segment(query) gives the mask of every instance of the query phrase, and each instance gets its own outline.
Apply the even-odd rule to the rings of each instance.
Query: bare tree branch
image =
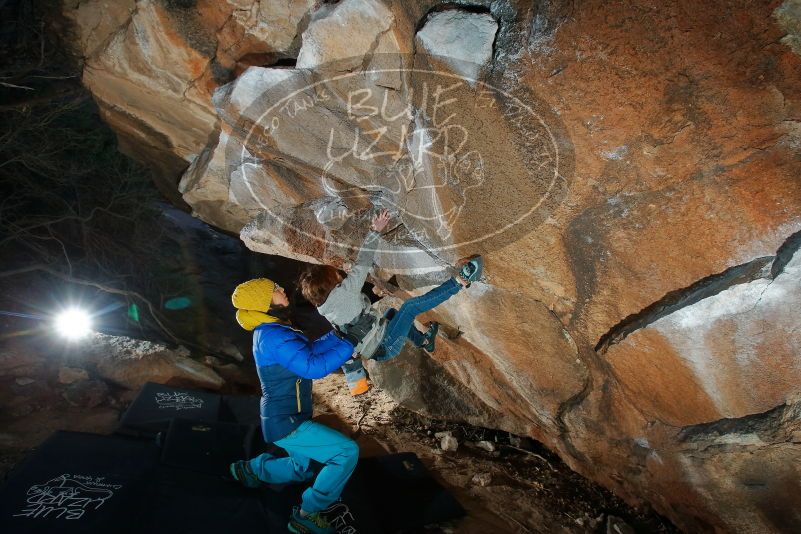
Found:
[[[88,98],[83,89],[74,83],[70,83],[60,87],[55,87],[43,92],[33,94],[26,98],[19,99],[6,104],[0,105],[0,111],[19,110],[32,106],[43,104],[56,100],[74,96],[78,100],[83,100]]]
[[[230,360],[234,359],[229,355],[200,344],[180,338],[173,333],[162,321],[149,300],[138,292],[116,288],[105,284],[68,275],[49,266],[40,264],[37,264],[0,272],[0,279],[35,272],[43,272],[70,283],[92,287],[104,292],[133,298],[143,303],[147,308],[153,320],[158,326],[174,343],[200,350],[212,355]]]

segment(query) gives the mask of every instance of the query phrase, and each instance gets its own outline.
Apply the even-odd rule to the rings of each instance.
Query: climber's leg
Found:
[[[387,326],[382,344],[385,352],[381,359],[383,360],[390,359],[398,355],[402,349],[407,339],[412,339],[420,346],[419,339],[416,335],[411,333],[416,316],[432,309],[450,298],[461,290],[462,284],[453,277],[444,283],[423,295],[409,299],[397,310]],[[424,335],[415,329],[417,335]]]

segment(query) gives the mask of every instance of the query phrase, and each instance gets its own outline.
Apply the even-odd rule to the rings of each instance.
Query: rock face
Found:
[[[787,309],[788,304],[801,302],[801,252],[796,252],[774,277],[767,271],[765,276],[729,287],[716,294],[681,308],[636,331],[606,351],[605,357],[622,386],[643,399],[641,410],[650,417],[680,427],[726,418],[731,419],[764,412],[783,403],[796,391],[801,379],[798,357],[801,352],[801,334],[796,316]],[[670,388],[653,390],[652,383],[670,383]]]
[[[801,159],[801,59],[798,55],[799,2],[710,1],[702,3],[477,1],[465,7],[432,1],[360,0],[313,2],[140,0],[101,11],[99,0],[65,5],[65,14],[75,22],[74,45],[86,59],[84,80],[129,151],[162,171],[161,188],[191,205],[198,217],[240,235],[252,250],[341,266],[352,262],[377,206],[389,207],[395,215],[377,253],[374,281],[398,298],[419,294],[448,277],[458,257],[484,254],[488,276],[420,320],[439,320],[448,334],[432,357],[408,348],[396,361],[368,365],[375,382],[415,410],[528,435],[556,450],[576,470],[604,484],[632,502],[648,501],[687,531],[778,532],[800,530],[798,408],[801,347],[797,312],[801,299]]]
[[[498,22],[488,13],[477,14],[456,10],[447,10],[430,15],[425,24],[415,36],[415,43],[418,50],[429,56],[436,56],[452,70],[469,79],[478,80],[481,73],[481,68],[491,60],[493,43],[498,29]]]
[[[313,0],[274,1],[270,0],[163,0],[79,1],[67,0],[64,4],[64,15],[75,24],[74,47],[85,63],[83,81],[93,94],[105,119],[118,133],[123,150],[134,157],[147,162],[158,171],[158,185],[170,198],[179,199],[175,186],[178,177],[206,145],[209,137],[215,132],[217,117],[211,102],[212,91],[249,66],[270,64],[297,55],[300,26]]]

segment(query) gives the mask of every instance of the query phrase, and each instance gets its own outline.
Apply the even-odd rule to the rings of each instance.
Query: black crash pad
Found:
[[[260,397],[254,396],[221,395],[197,390],[153,383],[147,383],[142,388],[122,418],[118,433],[139,436],[153,436],[158,433],[166,431],[172,418],[181,418],[207,422],[227,422],[260,427]]]
[[[219,420],[221,401],[221,397],[217,394],[153,383],[147,383],[142,388],[136,398],[122,417],[119,433],[139,435],[154,435],[159,432],[166,431],[172,419],[178,417],[189,418],[197,421],[214,422]]]
[[[426,525],[454,519],[464,515],[464,510],[452,495],[435,480],[413,452],[361,459],[340,500],[325,513],[341,533],[415,531]],[[227,466],[233,461],[256,456],[247,452],[248,448],[255,448],[256,443],[263,445],[260,434],[248,434],[248,427],[231,423],[205,423],[182,419],[174,419],[167,433],[162,454],[162,464],[173,470],[164,472],[169,485],[174,488],[170,498],[179,500],[186,499],[188,493],[212,499],[223,493],[219,482],[228,476]],[[292,508],[300,503],[301,494],[308,484],[270,485],[245,494],[260,497],[267,520],[265,527],[270,532],[282,532]],[[243,511],[234,510],[244,517],[253,518],[257,515],[247,509],[250,503],[240,503],[232,495],[230,505],[243,507]],[[272,455],[284,455],[285,450],[271,450]],[[323,465],[312,462],[313,469],[320,470]]]
[[[323,513],[341,534],[372,533],[419,532],[426,525],[457,519],[465,515],[465,511],[454,497],[432,477],[414,453],[402,453],[392,455],[360,459],[358,464],[339,501]],[[280,529],[281,523],[286,521],[292,507],[299,504],[305,484],[291,484],[283,486],[274,486],[261,490],[263,504],[273,529]]]
[[[418,529],[425,525],[443,522],[465,516],[465,511],[453,495],[437,482],[414,453],[401,453],[390,455],[361,459],[355,475],[362,478],[361,482],[371,499],[371,509],[384,522],[397,530],[411,530]]]
[[[256,433],[253,427],[234,423],[216,422],[209,423],[180,418],[172,419],[163,441],[162,463],[172,467],[197,471],[214,475],[227,476],[229,463],[256,455],[256,445],[263,443],[260,431]]]
[[[121,431],[138,435],[141,439],[67,432],[55,433],[17,469],[0,492],[0,533],[80,533],[99,532],[192,534],[217,533],[241,528],[263,532],[284,532],[292,507],[298,505],[307,484],[291,484],[248,490],[231,481],[227,471],[229,462],[254,456],[265,449],[279,456],[287,453],[263,442],[258,422],[258,397],[223,397],[212,393],[147,383],[122,419]],[[324,513],[341,534],[396,532],[417,532],[425,525],[462,517],[464,510],[450,493],[437,483],[414,454],[407,453],[361,459],[340,500]]]
[[[11,474],[7,482],[0,490],[0,532],[24,534],[43,533],[79,533],[112,532],[131,533],[136,531],[136,521],[142,512],[152,473],[158,466],[158,447],[152,442],[116,436],[107,436],[70,432],[57,432],[48,439]]]
[[[168,534],[216,534],[228,532],[256,532],[261,534],[286,532],[286,517],[280,525],[272,522],[260,499],[260,492],[246,489],[235,483],[222,477],[162,465],[153,476],[147,507],[138,519],[139,526],[137,532],[143,534],[163,533]]]
[[[174,468],[159,462],[162,452],[153,440],[58,431],[15,470],[0,490],[0,533],[55,534],[121,533],[126,534],[209,534],[230,531],[234,526],[257,532],[286,532],[286,518],[271,520],[261,501],[261,492],[248,490],[219,475],[210,475],[191,470]]]
[[[243,488],[222,474],[235,451],[231,437],[239,435],[230,424],[210,424],[178,420],[172,428],[183,428],[192,424],[219,428],[219,438],[177,439],[160,452],[154,440],[64,432],[57,432],[16,469],[5,486],[0,489],[0,531],[27,534],[50,533],[125,533],[213,534],[238,529],[268,533],[286,532],[286,523],[293,507],[298,505],[306,484],[289,484],[252,490]],[[380,457],[361,459],[340,500],[324,513],[341,534],[369,533],[418,532],[424,525],[458,518],[465,512],[454,498],[430,476],[414,454],[407,453]],[[197,454],[211,447],[211,455]],[[184,459],[176,462],[174,455],[184,455]]]
[[[260,426],[261,422],[260,413],[260,405],[261,397],[257,396],[226,395],[222,397],[220,417],[220,421],[234,422],[245,425],[249,425]]]

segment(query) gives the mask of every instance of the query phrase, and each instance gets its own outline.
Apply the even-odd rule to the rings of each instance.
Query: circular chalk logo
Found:
[[[408,58],[393,56],[371,60],[382,68],[353,69],[351,61],[320,66],[314,69],[250,69],[214,97],[223,120],[226,164],[231,176],[231,195],[236,203],[261,214],[242,231],[250,238],[303,250],[311,257],[331,256],[330,249],[357,251],[373,213],[385,207],[393,216],[381,246],[384,253],[403,254],[422,250],[447,262],[468,250],[479,253],[511,243],[539,226],[565,197],[573,169],[573,148],[559,119],[528,87],[465,76],[459,72],[481,73],[479,66],[430,61],[422,67]]]

